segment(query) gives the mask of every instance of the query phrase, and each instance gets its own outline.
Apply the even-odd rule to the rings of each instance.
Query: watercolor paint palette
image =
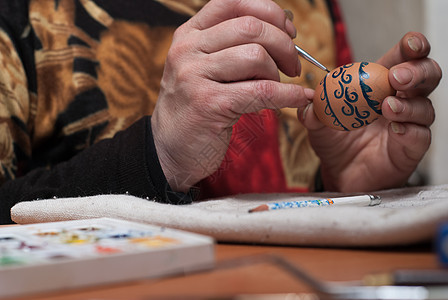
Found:
[[[134,280],[145,278],[151,278],[211,268],[214,263],[214,240],[209,237],[173,229],[109,218],[80,220],[6,227],[0,228],[0,297],[7,297],[39,292]]]

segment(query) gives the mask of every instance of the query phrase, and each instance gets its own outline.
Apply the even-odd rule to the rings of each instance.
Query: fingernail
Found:
[[[285,26],[287,31],[289,35],[292,39],[296,38],[297,35],[297,31],[295,27],[292,22],[288,19],[286,19],[286,21]]]
[[[291,10],[285,9],[284,11],[286,16],[285,27],[287,31],[291,38],[295,39],[297,35],[297,31],[293,23],[294,16]]]
[[[304,109],[302,112],[301,117],[301,121],[304,122],[306,117],[306,115],[310,108],[312,104],[310,102]]]
[[[398,68],[393,71],[393,75],[396,80],[401,84],[404,85],[409,83],[410,82],[411,82],[413,76],[411,71],[409,69],[405,68]]]
[[[422,44],[421,40],[415,37],[410,37],[408,40],[408,45],[413,51],[418,52],[421,50],[423,45]]]
[[[390,125],[393,132],[397,134],[404,134],[405,132],[405,128],[402,124],[395,122],[391,122]]]
[[[291,21],[293,21],[294,17],[294,15],[292,11],[288,9],[284,9],[285,14],[287,18]]]
[[[311,101],[313,101],[313,99],[315,91],[312,89],[308,88],[304,88],[304,93],[307,99]]]
[[[299,76],[301,75],[302,68],[300,60],[299,59],[296,67],[296,71],[298,77]]]
[[[389,106],[394,113],[399,113],[403,112],[404,106],[400,101],[393,97],[388,97],[386,100]]]

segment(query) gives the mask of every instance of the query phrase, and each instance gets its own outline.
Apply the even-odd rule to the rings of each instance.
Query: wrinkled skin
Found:
[[[358,130],[347,132],[341,132],[327,128],[317,120],[312,108],[312,104],[298,110],[298,117],[309,131],[309,135],[312,146],[321,160],[321,171],[325,189],[344,192],[369,191],[403,186],[416,168],[430,146],[431,140],[431,133],[430,126],[435,120],[435,111],[428,96],[436,88],[442,77],[442,73],[438,64],[428,56],[430,52],[430,45],[425,36],[417,32],[409,32],[390,50],[376,62],[390,69],[389,80],[392,86],[397,92],[395,96],[387,97],[382,104],[382,117],[370,125]]]
[[[403,185],[414,170],[430,145],[431,135],[429,127],[434,122],[434,110],[427,96],[434,90],[441,78],[441,71],[436,62],[428,58],[430,46],[425,37],[418,33],[409,33],[378,62],[390,69],[390,83],[398,91],[396,97],[387,98],[382,105],[383,117],[365,128],[351,132],[337,132],[324,126],[315,116],[311,104],[314,91],[297,85],[280,83],[279,70],[289,76],[300,76],[301,66],[291,38],[295,37],[296,30],[281,8],[269,0],[212,0],[200,11],[176,31],[168,54],[158,100],[152,119],[153,135],[161,166],[170,185],[174,190],[185,192],[193,185],[214,172],[222,161],[229,144],[232,127],[243,113],[254,112],[264,109],[277,109],[287,107],[298,108],[298,117],[309,130],[311,143],[322,162],[321,169],[326,190],[339,191],[367,191]],[[396,78],[398,70],[409,69],[411,76],[400,83]]]
[[[153,135],[163,171],[171,187],[178,191],[186,191],[191,186],[215,171],[223,159],[229,143],[232,127],[243,113],[258,111],[265,108],[301,107],[307,105],[313,94],[313,90],[307,90],[297,85],[280,83],[278,68],[289,76],[299,76],[301,66],[291,38],[295,36],[296,30],[282,9],[271,0],[235,0],[221,1],[211,1],[192,18],[176,31],[168,54],[158,101],[152,119]]]

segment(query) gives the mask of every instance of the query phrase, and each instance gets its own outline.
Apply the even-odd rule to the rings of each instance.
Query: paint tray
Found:
[[[5,227],[0,228],[0,297],[7,297],[33,293],[83,287],[101,284],[106,284],[172,275],[211,268],[214,263],[214,240],[209,237],[183,231],[109,218],[69,221]]]

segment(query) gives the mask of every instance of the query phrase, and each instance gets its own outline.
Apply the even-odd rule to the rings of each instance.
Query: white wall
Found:
[[[423,31],[423,15],[421,12],[423,8],[422,0],[339,0],[343,16],[346,23],[347,29],[355,60],[360,60],[375,61],[394,45],[408,31]]]
[[[427,157],[428,167],[427,167],[430,178],[430,182],[434,184],[443,184],[448,183],[448,119],[446,115],[448,112],[448,102],[445,95],[448,95],[448,19],[447,15],[448,11],[448,1],[444,0],[425,0],[425,31],[432,45],[431,57],[435,59],[440,65],[444,74],[441,82],[436,90],[430,97],[433,101],[436,111],[436,121],[433,127],[433,142],[428,156]]]
[[[448,70],[448,19],[447,15],[448,9],[448,0],[339,0],[343,16],[346,22],[349,41],[352,47],[355,61],[366,60],[375,61],[398,41],[407,31],[419,31],[425,33],[433,47],[430,56],[438,61],[443,70]],[[445,115],[448,111],[448,103],[443,95],[448,95],[448,83],[447,78],[443,78],[438,88],[430,97],[436,110],[436,123],[432,126],[433,136],[433,141],[430,149],[417,171],[425,177],[429,184],[439,184],[448,183],[448,119]]]

